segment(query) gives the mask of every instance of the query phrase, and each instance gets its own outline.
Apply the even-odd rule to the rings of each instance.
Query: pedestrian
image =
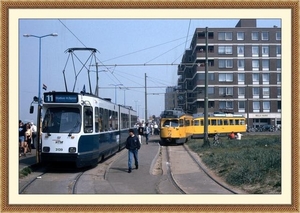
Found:
[[[26,125],[25,138],[25,145],[26,149],[27,149],[25,153],[30,153],[31,155],[31,150],[32,134],[30,124],[31,123],[27,123]]]
[[[31,148],[34,149],[35,149],[35,145],[36,145],[35,139],[37,135],[37,129],[36,124],[35,126],[33,122],[31,122],[30,125],[31,125],[32,139]]]
[[[138,151],[140,148],[140,143],[138,137],[134,134],[134,130],[133,129],[129,129],[129,135],[126,141],[126,149],[128,149],[128,173],[131,173],[132,169],[132,165],[131,167],[132,161],[132,157],[134,157],[135,165],[135,166],[137,170],[139,165],[138,160]]]
[[[138,130],[138,135],[141,145],[142,143],[142,137],[144,133],[144,126],[143,128],[142,123],[139,123],[138,127],[139,125]]]
[[[150,128],[148,123],[147,122],[144,130],[144,134],[146,138],[146,144],[148,144],[149,136],[150,132]]]
[[[25,130],[26,130],[22,121],[20,119],[19,121],[19,156],[21,157],[22,155],[26,155],[24,151],[24,147],[25,135]]]
[[[150,126],[151,134],[152,136],[154,133],[154,127],[152,122]]]
[[[155,135],[159,135],[159,132],[157,123],[155,121],[154,128],[154,133]]]
[[[231,132],[228,136],[229,139],[235,139],[235,135],[234,132]]]

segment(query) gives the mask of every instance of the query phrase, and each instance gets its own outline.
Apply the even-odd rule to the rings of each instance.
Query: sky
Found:
[[[184,51],[188,49],[193,35],[196,28],[222,28],[235,27],[239,19],[224,19],[220,20],[212,19],[40,19],[19,19],[19,119],[29,121],[36,121],[36,114],[29,114],[29,108],[34,96],[38,96],[39,58],[39,39],[34,37],[23,37],[24,33],[39,36],[57,33],[55,37],[49,36],[41,39],[41,84],[47,85],[47,91],[65,91],[65,86],[63,74],[64,69],[69,91],[73,89],[75,78],[75,73],[79,73],[74,92],[80,92],[84,85],[89,93],[87,72],[85,68],[80,71],[82,66],[75,56],[75,72],[71,59],[67,60],[70,53],[65,52],[68,48],[81,47],[97,48],[96,61],[99,65],[98,70],[99,77],[98,84],[99,88],[98,93],[101,98],[111,98],[112,102],[129,106],[136,110],[140,118],[145,118],[145,74],[147,87],[147,107],[148,115],[159,116],[164,109],[164,94],[167,86],[177,86],[177,66],[181,61]],[[88,60],[87,67],[89,66],[93,93],[96,87],[96,72],[95,61],[89,61],[90,51],[75,51],[76,55],[83,63]],[[281,28],[281,20],[258,19],[256,27],[273,27],[274,24]]]

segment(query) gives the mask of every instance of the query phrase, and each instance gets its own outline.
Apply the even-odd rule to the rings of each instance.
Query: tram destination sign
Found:
[[[77,103],[78,101],[78,95],[74,93],[75,94],[67,93],[44,93],[44,102],[47,103]]]

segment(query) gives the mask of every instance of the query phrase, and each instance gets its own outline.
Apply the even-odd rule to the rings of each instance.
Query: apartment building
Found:
[[[207,61],[208,91],[208,112],[224,112],[238,114],[243,114],[247,119],[248,126],[256,126],[268,124],[273,125],[281,125],[281,28],[275,26],[271,26],[267,28],[258,28],[256,25],[256,19],[242,19],[232,28],[208,28],[207,44],[206,41],[206,28],[196,28],[189,49],[186,50],[178,67],[178,84],[176,88],[177,94],[177,108],[181,108],[190,113],[203,113],[205,101],[205,77],[206,63]]]

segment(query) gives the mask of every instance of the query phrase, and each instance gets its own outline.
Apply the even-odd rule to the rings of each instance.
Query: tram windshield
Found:
[[[54,108],[48,108],[45,114],[42,125],[42,132],[53,133],[78,133],[80,130],[81,126],[81,122],[80,109],[78,108],[56,107],[57,108],[52,107]]]
[[[163,122],[163,127],[178,127],[178,120],[167,120]]]

